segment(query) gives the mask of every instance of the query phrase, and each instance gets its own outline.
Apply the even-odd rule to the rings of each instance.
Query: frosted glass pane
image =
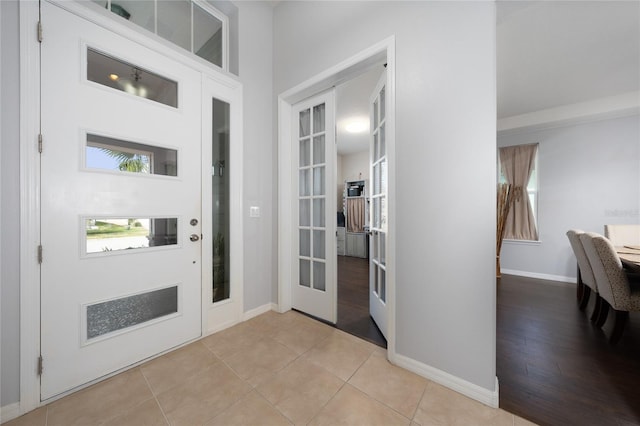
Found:
[[[313,142],[313,165],[325,163],[325,135],[314,137]]]
[[[385,117],[385,107],[386,109],[385,102],[385,87],[383,87],[380,93],[380,120],[382,121]]]
[[[307,109],[305,110],[300,112],[299,117],[299,136],[302,137],[309,136],[310,134],[310,111],[311,110]]]
[[[380,139],[380,149],[378,159],[386,154],[385,128],[386,130],[385,124],[384,124],[380,127],[379,131]]]
[[[301,286],[310,287],[311,285],[311,280],[310,261],[308,260],[300,259],[299,264],[299,279],[300,277],[299,283]]]
[[[194,29],[193,52],[198,56],[222,68],[223,49],[222,30],[222,22],[195,4],[193,4],[193,21]]]
[[[90,218],[85,220],[86,254],[128,250],[134,250],[160,246],[177,245],[177,218]]]
[[[177,107],[177,98],[178,84],[173,81],[135,65],[117,59],[92,49],[87,48],[87,79],[94,82],[108,87],[170,106]]]
[[[157,34],[163,38],[191,52],[191,2],[188,0],[157,0]]]
[[[299,226],[311,226],[310,217],[311,212],[310,207],[311,200],[307,199],[299,200]]]
[[[325,259],[325,231],[321,230],[313,230],[313,258],[318,259]]]
[[[314,134],[325,131],[325,103],[315,106],[313,109],[313,130]]]
[[[85,156],[87,168],[116,171],[173,176],[177,176],[177,150],[169,149],[126,141],[87,133]]]
[[[325,269],[325,264],[320,262],[313,262],[313,288],[321,291],[325,291],[326,286]]]
[[[143,323],[164,316],[178,312],[178,286],[172,287],[117,299],[87,306],[86,316],[87,332],[87,340],[115,331]]]
[[[300,170],[299,175],[299,196],[311,196],[311,169],[306,169],[304,170]]]
[[[311,245],[310,236],[310,231],[306,229],[299,229],[299,255],[306,257],[311,257],[310,249]]]
[[[300,141],[300,145],[299,162],[300,167],[309,166],[311,163],[311,142],[309,138],[307,138]]]
[[[325,195],[325,166],[315,167],[313,170],[313,195]]]
[[[379,284],[380,290],[379,295],[382,302],[386,302],[386,271],[380,268],[379,271]]]
[[[319,199],[313,199],[313,227],[325,227],[325,198]]]
[[[380,264],[384,266],[385,264],[386,266],[386,233],[380,231],[379,236],[379,240],[380,246],[379,244],[380,250]]]

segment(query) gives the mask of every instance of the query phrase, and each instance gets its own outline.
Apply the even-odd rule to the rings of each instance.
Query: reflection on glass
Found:
[[[163,289],[95,304],[87,306],[86,316],[87,330],[87,340],[106,334],[178,312],[178,286]]]
[[[299,165],[302,167],[310,165],[311,162],[310,157],[310,145],[311,143],[309,138],[307,138],[300,141],[300,156]]]
[[[91,218],[85,220],[86,254],[138,249],[161,246],[177,245],[177,218]]]
[[[325,195],[325,167],[315,167],[313,170],[313,195]]]
[[[212,237],[213,251],[213,279],[212,288],[213,294],[212,299],[213,303],[230,298],[230,190],[229,172],[230,110],[230,104],[213,98],[212,103],[213,110],[212,119],[212,172],[212,217],[213,233]]]
[[[299,252],[300,256],[309,257],[311,256],[311,252],[310,248],[311,246],[310,235],[310,231],[307,229],[300,229],[299,234]]]
[[[194,28],[193,52],[197,55],[222,68],[223,50],[223,26],[221,21],[210,14],[194,3],[193,6],[193,22]]]
[[[178,84],[174,81],[168,79],[135,65],[117,59],[92,49],[87,48],[87,79],[96,83],[137,96],[178,108],[177,99]]]
[[[308,109],[301,111],[299,115],[299,129],[300,127],[299,135],[300,137],[304,137],[309,135],[310,133],[310,111],[311,110]]]
[[[323,198],[313,199],[313,227],[325,227],[325,199]]]
[[[325,259],[325,230],[313,230],[313,257],[316,259]]]
[[[299,202],[299,226],[310,226],[310,215],[311,213],[310,208],[310,204],[311,200],[307,199],[300,199]]]
[[[299,196],[307,196],[311,195],[311,169],[299,170]]]
[[[177,154],[176,150],[147,145],[91,134],[87,134],[86,143],[86,167],[92,169],[98,169],[170,176],[177,176]]]
[[[380,128],[379,132],[380,136],[380,152],[379,157],[383,157],[386,153],[385,134],[385,125],[383,124]]]

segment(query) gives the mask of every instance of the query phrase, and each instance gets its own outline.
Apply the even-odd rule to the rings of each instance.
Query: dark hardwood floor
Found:
[[[613,315],[610,315],[602,329],[594,327],[589,319],[594,303],[593,294],[585,312],[578,310],[574,286],[535,279],[503,275],[498,285],[497,296],[497,374],[499,381],[500,407],[519,416],[543,425],[640,425],[640,313],[631,313],[627,327],[617,345],[611,346],[607,341],[613,325]]]
[[[382,347],[386,348],[386,341],[369,314],[369,263],[367,259],[344,256],[338,256],[338,320],[336,326],[339,329],[354,335]]]

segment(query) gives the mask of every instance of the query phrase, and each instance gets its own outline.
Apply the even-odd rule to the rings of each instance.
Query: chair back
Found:
[[[619,247],[627,245],[635,245],[640,246],[640,224],[625,224],[621,225],[605,225],[605,237],[610,240],[614,247]]]
[[[608,239],[601,235],[594,233],[584,233],[580,237],[589,260],[597,283],[599,295],[603,298],[616,310],[627,310],[630,293],[629,283],[620,260],[613,245]]]
[[[579,236],[584,233],[584,231],[571,229],[566,233],[576,258],[582,281],[586,285],[597,292],[597,286],[593,271]]]

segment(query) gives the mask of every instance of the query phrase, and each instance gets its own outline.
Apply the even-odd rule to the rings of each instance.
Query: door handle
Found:
[[[200,237],[196,234],[191,234],[190,239],[190,241],[194,242],[199,241]]]

